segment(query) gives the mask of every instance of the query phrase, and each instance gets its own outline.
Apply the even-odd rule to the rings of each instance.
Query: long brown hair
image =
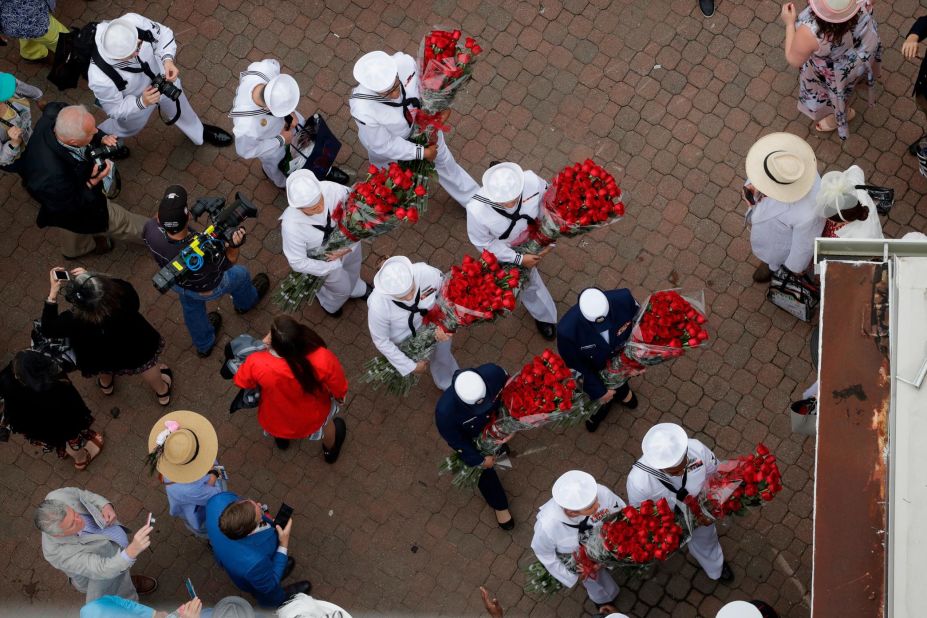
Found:
[[[274,319],[271,329],[271,345],[274,351],[285,360],[305,393],[313,393],[319,386],[319,380],[313,367],[307,359],[307,355],[319,348],[327,348],[323,339],[312,329],[288,316],[280,315]]]
[[[815,14],[815,18],[821,38],[830,42],[836,42],[841,41],[846,34],[854,30],[859,20],[860,12],[857,12],[852,18],[845,22],[839,23],[828,22]]]

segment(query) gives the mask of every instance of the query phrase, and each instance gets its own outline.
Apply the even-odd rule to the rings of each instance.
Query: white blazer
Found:
[[[793,203],[785,203],[766,196],[752,209],[750,238],[752,250],[755,256],[768,265],[771,270],[776,271],[783,265],[793,272],[799,273],[804,271],[809,265],[813,256],[814,239],[821,235],[825,220],[820,214],[816,204],[816,196],[822,180],[818,174],[812,188],[806,196]]]

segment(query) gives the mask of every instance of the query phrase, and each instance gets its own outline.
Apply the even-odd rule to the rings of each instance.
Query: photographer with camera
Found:
[[[111,236],[141,243],[141,234],[146,218],[128,211],[108,199],[104,190],[105,180],[113,171],[113,159],[120,157],[116,137],[104,134],[97,129],[93,115],[83,106],[55,102],[47,105],[23,154],[19,169],[25,188],[40,205],[37,221],[39,227],[56,227],[62,229],[62,254],[70,260],[91,253],[103,254],[112,249]]]
[[[186,325],[200,358],[207,358],[213,350],[222,322],[221,315],[215,311],[207,314],[206,303],[230,293],[236,313],[244,313],[256,306],[269,290],[270,282],[266,273],[259,273],[252,280],[246,267],[238,265],[239,249],[245,241],[246,231],[238,224],[246,215],[230,212],[235,228],[221,230],[221,238],[195,232],[189,228],[190,212],[187,207],[187,192],[183,187],[176,185],[168,187],[160,204],[157,218],[149,220],[144,226],[142,236],[152,255],[164,272],[164,266],[179,264],[194,242],[200,246],[207,245],[208,259],[202,259],[195,268],[184,268],[180,277],[173,276],[165,282],[165,287],[172,287],[178,293]],[[226,212],[216,213],[215,208],[209,212],[215,227],[219,228]],[[157,279],[162,280],[165,276],[159,273]],[[212,250],[216,245],[220,245],[218,250]]]
[[[233,139],[230,134],[216,126],[203,124],[182,91],[179,79],[179,71],[174,60],[177,46],[172,29],[134,13],[128,13],[116,20],[100,22],[96,27],[95,41],[96,49],[87,74],[89,85],[100,105],[110,118],[100,126],[103,131],[123,138],[137,135],[147,123],[155,107],[159,108],[166,125],[174,124],[189,137],[194,144],[200,145],[204,142],[221,147],[232,145]]]

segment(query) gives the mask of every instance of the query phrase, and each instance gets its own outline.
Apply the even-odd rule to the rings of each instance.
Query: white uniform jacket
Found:
[[[342,259],[328,261],[323,257],[316,259],[307,257],[323,244],[326,225],[331,226],[333,230],[338,228],[331,218],[332,213],[340,203],[345,203],[350,192],[347,187],[330,181],[320,181],[324,203],[324,208],[321,213],[309,216],[297,208],[288,207],[280,217],[283,252],[293,271],[321,277],[326,276],[342,267]]]
[[[671,477],[658,470],[654,470],[655,474],[638,467],[639,461],[629,472],[627,483],[627,491],[630,504],[637,506],[642,502],[649,499],[655,501],[665,497],[670,508],[685,508],[684,504],[677,504],[675,493],[662,484],[661,480],[678,489],[682,487],[683,475]],[[688,439],[688,460],[685,486],[689,494],[696,496],[701,492],[708,478],[717,470],[718,460],[710,449],[698,440]]]
[[[403,97],[392,100],[383,99],[375,92],[358,85],[353,90],[349,102],[350,113],[357,123],[360,141],[368,151],[368,156],[374,165],[382,166],[384,161],[418,160],[423,158],[423,148],[407,140],[412,132],[412,125],[408,122],[402,106],[389,105],[384,103],[402,103]],[[398,67],[398,76],[407,100],[419,97],[419,79],[416,62],[412,57],[404,53],[399,52],[393,55]],[[413,117],[415,112],[411,104],[408,108]]]
[[[520,206],[504,210],[487,202],[480,189],[466,205],[467,215],[467,230],[470,241],[479,250],[486,249],[493,253],[500,261],[519,264],[522,256],[511,248],[514,242],[523,240],[530,220],[538,218],[542,197],[549,184],[531,171],[525,171],[524,187]]]
[[[229,115],[233,122],[236,153],[246,159],[258,158],[282,148],[286,145],[283,138],[280,134],[284,127],[286,120],[273,116],[267,108],[262,108],[253,101],[252,92],[256,86],[266,83],[280,74],[280,63],[274,59],[265,60],[251,63],[244,72],[240,72],[240,82],[233,101],[232,109]]]
[[[767,196],[762,198],[756,206],[752,207],[748,215],[751,226],[750,239],[752,251],[756,257],[768,265],[774,272],[784,265],[791,271],[798,273],[803,272],[809,265],[813,256],[815,238],[820,236],[823,229],[825,220],[820,214],[816,204],[816,197],[822,181],[818,175],[812,188],[806,196],[794,203],[784,203]]]
[[[569,588],[576,584],[579,576],[569,571],[561,562],[557,554],[571,554],[580,547],[580,524],[585,521],[586,525],[598,523],[607,515],[626,507],[625,502],[608,488],[598,484],[598,494],[599,510],[593,515],[587,518],[583,517],[571,518],[567,516],[563,509],[552,499],[540,507],[535,525],[531,547],[539,560],[552,575],[565,586]]]
[[[109,117],[122,121],[145,109],[141,96],[145,89],[151,85],[151,79],[141,68],[140,61],[146,63],[152,73],[156,76],[164,73],[163,61],[169,59],[173,60],[176,53],[177,46],[173,31],[167,27],[135,13],[128,13],[123,17],[134,24],[138,29],[150,31],[154,38],[154,43],[142,42],[137,58],[122,61],[108,57],[103,53],[101,44],[105,28],[100,26],[109,22],[101,22],[97,29],[95,42],[100,53],[106,62],[113,66],[126,82],[126,88],[120,91],[114,82],[95,64],[91,63],[88,72],[88,84],[102,107]]]
[[[421,327],[423,318],[419,313],[412,313],[398,306],[396,302],[411,306],[415,300],[399,301],[374,288],[367,301],[368,307],[368,325],[373,343],[380,353],[384,355],[402,376],[410,374],[416,368],[416,362],[401,352],[397,346],[413,334],[409,327],[409,317],[412,316],[412,324],[416,331]],[[430,309],[434,305],[442,284],[442,272],[422,262],[412,264],[414,284],[421,295],[417,306],[421,309]]]

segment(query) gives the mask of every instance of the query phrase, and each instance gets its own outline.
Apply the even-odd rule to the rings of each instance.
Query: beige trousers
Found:
[[[108,201],[108,214],[109,222],[108,229],[102,235],[113,237],[122,240],[139,243],[143,242],[141,235],[147,218],[137,214],[129,212],[119,205],[112,201]],[[79,234],[60,228],[62,253],[65,258],[72,259],[80,257],[92,252],[96,246],[93,234]]]

